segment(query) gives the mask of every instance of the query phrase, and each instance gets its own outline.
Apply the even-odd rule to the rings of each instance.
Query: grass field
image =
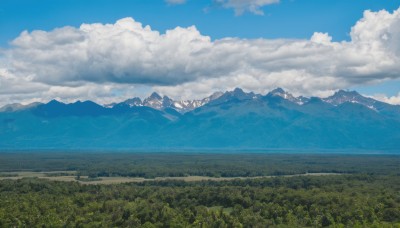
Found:
[[[104,177],[92,179],[87,176],[80,176],[79,180],[77,180],[77,171],[63,171],[41,172],[31,172],[23,171],[21,172],[0,172],[0,180],[10,179],[15,180],[26,178],[36,178],[45,179],[53,181],[78,182],[82,184],[109,184],[132,183],[141,183],[147,181],[166,181],[170,180],[191,182],[200,181],[226,181],[238,179],[248,179],[267,178],[278,177],[273,175],[267,176],[245,177],[219,177],[197,176],[175,177],[166,177],[146,178],[124,177]],[[305,174],[285,175],[280,175],[280,177],[310,176],[338,175],[343,175],[336,173],[303,173]]]

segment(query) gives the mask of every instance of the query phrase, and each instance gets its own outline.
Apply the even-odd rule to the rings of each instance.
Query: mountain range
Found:
[[[154,93],[142,100],[136,97],[119,103],[100,105],[91,101],[78,102],[67,104],[54,100],[47,103],[33,103],[28,105],[14,104],[6,105],[0,109],[0,150],[19,150],[42,149],[58,150],[67,149],[79,150],[94,149],[187,150],[185,149],[204,150],[220,149],[225,150],[296,150],[319,151],[329,150],[348,151],[392,151],[396,152],[400,150],[400,106],[392,105],[363,96],[356,92],[341,90],[326,98],[295,96],[280,88],[274,90],[264,95],[244,91],[238,88],[232,91],[219,92],[200,100],[175,101],[171,98]]]
[[[167,96],[161,97],[158,93],[153,92],[149,97],[144,99],[143,101],[138,97],[126,100],[120,103],[115,103],[104,105],[108,108],[112,108],[115,106],[123,104],[129,105],[130,107],[137,106],[145,106],[160,110],[163,110],[167,108],[172,108],[179,112],[183,113],[194,109],[202,106],[206,104],[210,101],[216,99],[224,93],[220,92],[216,92],[210,96],[200,100],[189,100],[175,101]]]

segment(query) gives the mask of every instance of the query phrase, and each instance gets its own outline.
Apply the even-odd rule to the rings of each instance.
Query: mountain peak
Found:
[[[278,87],[267,94],[267,96],[276,96],[280,97],[284,99],[292,102],[301,105],[308,101],[308,99],[304,97],[295,97],[290,93],[286,92],[286,91],[279,87]]]
[[[223,92],[219,91],[215,92],[208,97],[204,99],[208,99],[207,98],[210,100],[214,100],[218,98],[223,95]]]
[[[360,96],[360,94],[358,92],[354,91],[347,91],[343,90],[339,90],[332,96],[337,96],[335,97],[340,96]]]
[[[128,99],[123,102],[131,107],[136,106],[142,106],[142,100],[138,97],[133,97],[135,98]]]
[[[158,93],[154,92],[148,97],[149,98],[144,99],[143,104],[142,102],[143,106],[153,107],[152,108],[160,110],[164,108],[165,108],[163,104],[164,100],[163,99]]]
[[[365,106],[371,109],[376,110],[376,109],[375,105],[376,101],[370,98],[368,98],[364,97],[357,92],[355,91],[351,91],[339,90],[336,92],[331,96],[323,99],[326,102],[336,106],[348,102],[353,103],[357,103]]]
[[[282,88],[278,87],[264,96],[251,92],[247,93],[240,88],[236,88],[230,91],[222,92],[216,92],[209,96],[200,100],[174,100],[165,95],[161,96],[157,92],[153,92],[150,96],[143,100],[137,97],[131,98],[119,103],[115,103],[103,105],[103,107],[109,108],[113,108],[115,105],[122,104],[126,107],[147,106],[159,110],[164,110],[167,108],[172,108],[182,113],[187,112],[208,104],[212,105],[216,105],[228,102],[234,102],[259,99],[266,100],[279,98],[300,105],[310,102],[310,98],[300,96],[296,97],[286,91]],[[361,95],[357,91],[341,90],[337,90],[332,96],[325,98],[321,98],[321,101],[337,106],[347,102],[352,103],[358,103],[376,111],[387,110],[389,105]],[[89,101],[78,101],[68,104],[67,104],[54,99],[45,104],[54,108],[65,106],[89,106],[94,107],[95,102]],[[43,103],[33,103],[28,105],[14,104],[10,104],[0,108],[0,112],[12,112],[35,107],[40,105]]]
[[[275,89],[270,92],[272,94],[285,94],[286,92],[281,88],[279,87]]]
[[[94,105],[98,106],[98,104],[90,100],[86,100],[82,101],[78,100],[79,101],[75,102],[76,104],[89,105]]]
[[[151,99],[162,100],[162,98],[158,93],[154,92],[147,98]]]
[[[253,92],[248,93],[244,92],[241,88],[235,88],[234,90],[230,92],[226,92],[226,93],[228,96],[236,98],[240,100],[244,100],[253,98],[254,94]]]
[[[179,112],[186,112],[202,106],[213,100],[217,99],[219,97],[224,93],[220,92],[216,92],[212,94],[212,95],[201,100],[184,100],[176,101],[165,95],[162,98],[158,93],[154,92],[150,96],[146,98],[142,101],[140,98],[136,97],[126,100],[121,103],[114,103],[103,105],[107,108],[111,108],[119,104],[124,104],[130,107],[141,106],[145,106],[160,110],[164,110],[168,108],[172,108]]]
[[[224,103],[230,101],[239,101],[250,100],[256,97],[256,96],[253,92],[247,93],[243,91],[243,90],[239,88],[236,88],[232,91],[227,91],[224,93],[220,95],[220,94],[214,94],[211,96],[215,95],[219,95],[220,96],[213,97],[209,97],[214,99],[209,99],[210,103],[213,105]]]
[[[234,94],[244,94],[245,92],[240,88],[235,88],[233,91]]]
[[[163,96],[162,100],[162,104],[163,108],[168,108],[172,106],[174,102],[172,99],[167,96]]]
[[[55,99],[53,99],[46,104],[48,105],[52,105],[65,104]]]
[[[163,101],[168,98],[149,100],[148,107],[133,108],[123,105],[110,109],[85,102],[68,104],[61,103],[55,100],[20,114],[0,113],[0,149],[43,149],[47,148],[60,149],[95,149],[99,148],[144,150],[151,149],[183,149],[189,148],[200,149],[227,149],[238,148],[244,150],[276,149],[281,150],[296,149],[312,151],[316,149],[323,151],[364,149],[378,151],[398,151],[400,147],[399,137],[400,111],[398,107],[383,104],[370,98],[357,97],[356,103],[350,102],[336,107],[316,97],[311,98],[303,107],[289,100],[271,94],[261,97],[257,94],[242,92],[247,95],[241,99],[233,96],[234,91],[228,91],[218,99],[210,101],[194,100],[174,102],[172,106],[164,106]],[[190,111],[183,116],[172,109]],[[361,105],[374,108],[377,112],[369,110]],[[240,95],[242,90],[236,90]],[[305,99],[300,96],[295,99]]]

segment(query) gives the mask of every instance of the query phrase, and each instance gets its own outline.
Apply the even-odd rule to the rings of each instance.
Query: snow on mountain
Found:
[[[302,97],[304,96],[296,97],[295,97],[291,94],[285,91],[281,88],[277,88],[268,93],[268,94],[272,96],[278,96],[297,104],[302,105],[310,100],[308,99],[310,98]]]
[[[143,100],[143,106],[146,106],[151,107],[155,109],[162,109],[163,107],[163,99],[160,95],[155,92],[153,92],[149,97]]]
[[[232,91],[220,92],[216,92],[206,98],[195,100],[174,100],[166,96],[162,96],[155,92],[154,92],[148,97],[143,100],[137,97],[131,98],[119,103],[114,103],[103,105],[106,108],[112,108],[120,104],[132,107],[147,106],[159,110],[163,110],[171,108],[181,113],[188,112],[208,104],[216,105],[231,101],[242,101],[256,99],[262,99],[262,95],[251,92],[248,93],[239,88],[237,88]],[[330,97],[320,99],[324,102],[337,106],[347,102],[360,104],[378,112],[385,111],[393,112],[393,109],[397,114],[400,109],[400,106],[393,106],[383,102],[378,101],[368,97],[364,97],[355,91],[348,91],[340,90]],[[291,102],[301,105],[308,103],[311,99],[303,96],[296,97],[281,88],[276,88],[267,94],[266,96],[278,96]],[[0,108],[0,112],[11,112],[28,109],[39,105],[43,103],[36,102],[26,105],[16,103],[7,105]]]
[[[209,103],[213,105],[217,105],[220,104],[230,101],[243,101],[248,100],[257,99],[261,97],[261,95],[251,92],[247,93],[243,91],[243,90],[239,88],[236,88],[232,91],[227,91],[219,96],[219,97],[213,99],[208,102]]]
[[[0,149],[33,149],[52,148],[56,149],[130,148],[151,149],[164,148],[241,148],[258,149],[262,148],[295,149],[335,149],[344,150],[365,149],[376,151],[387,150],[400,151],[400,106],[391,105],[362,96],[354,92],[339,91],[331,97],[322,99],[315,97],[310,98],[294,97],[281,89],[274,90],[264,96],[239,89],[222,93],[218,93],[201,100],[175,101],[167,97],[155,93],[143,100],[133,98],[117,104],[110,108],[106,108],[91,101],[64,103],[54,100],[23,111],[8,111],[0,112]],[[21,108],[21,105],[15,104],[2,109],[9,110]],[[293,101],[303,101],[304,105],[299,105]],[[376,111],[367,107],[372,104]],[[201,106],[203,106],[193,111],[189,110]]]
[[[142,101],[140,98],[136,97],[134,98],[129,99],[123,102],[127,104],[131,107],[136,106],[143,106]]]
[[[375,100],[371,98],[365,97],[359,94],[358,92],[354,91],[349,91],[339,90],[333,95],[322,100],[326,102],[336,106],[348,102],[353,103],[357,103],[367,107],[373,110],[377,111],[377,109],[376,105],[381,102]]]
[[[181,101],[174,101],[174,102],[171,106],[177,110],[184,112],[192,110],[202,106],[206,103],[201,100],[185,100]]]
[[[137,97],[133,97],[135,98],[128,99],[123,102],[121,103],[123,103],[129,106],[129,107],[142,106],[143,106],[143,103],[141,99]],[[103,105],[105,108],[112,108],[116,105],[118,104],[116,103],[112,103]]]
[[[175,101],[172,107],[180,111],[185,112],[193,110],[199,107],[203,106],[211,101],[212,101],[219,98],[219,97],[223,95],[223,93],[221,92],[216,92],[211,95],[210,96],[200,100],[191,100]]]
[[[150,96],[146,98],[142,101],[141,99],[137,97],[130,99],[126,100],[121,103],[129,105],[129,107],[140,106],[145,106],[153,108],[159,110],[163,110],[168,108],[172,108],[176,110],[181,113],[190,111],[202,106],[213,100],[218,98],[224,93],[220,92],[215,92],[210,96],[200,100],[187,100],[175,101],[167,96],[161,97],[158,93],[154,92]],[[118,103],[105,104],[104,107],[109,108],[113,108]]]

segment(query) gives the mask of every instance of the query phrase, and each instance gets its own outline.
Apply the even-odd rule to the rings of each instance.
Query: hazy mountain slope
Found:
[[[238,149],[290,149],[323,150],[327,149],[346,150],[400,150],[400,114],[399,107],[390,105],[363,97],[357,93],[341,91],[329,98],[297,98],[280,89],[272,91],[264,96],[235,89],[213,98],[194,110],[182,113],[172,107],[163,106],[160,110],[142,105],[132,105],[139,100],[130,100],[134,103],[122,102],[107,108],[90,101],[65,104],[54,100],[46,104],[40,104],[14,111],[10,110],[0,112],[0,149],[177,149],[210,149],[215,148]],[[153,98],[159,101],[164,98],[153,93]],[[374,108],[369,107],[372,103]]]
[[[99,148],[107,147],[124,148],[152,145],[148,138],[156,137],[160,127],[170,121],[163,112],[146,107],[135,107],[129,108],[117,106],[112,109],[107,109],[90,102],[80,102],[68,105],[53,101],[47,104],[39,106],[33,109],[19,112],[9,113],[0,113],[0,119],[2,123],[0,127],[0,147],[5,148]]]
[[[218,105],[209,104],[184,115],[180,122],[175,123],[167,130],[175,135],[168,142],[175,146],[215,147],[270,148],[285,148],[289,149],[304,148],[317,149],[321,148],[332,149],[354,148],[359,149],[386,149],[399,147],[400,131],[400,123],[384,116],[380,115],[376,112],[358,104],[345,103],[339,106],[334,106],[317,99],[313,99],[305,105],[299,105],[282,98],[267,95],[260,100],[256,99],[240,100],[235,98]],[[182,140],[172,140],[178,137]]]

